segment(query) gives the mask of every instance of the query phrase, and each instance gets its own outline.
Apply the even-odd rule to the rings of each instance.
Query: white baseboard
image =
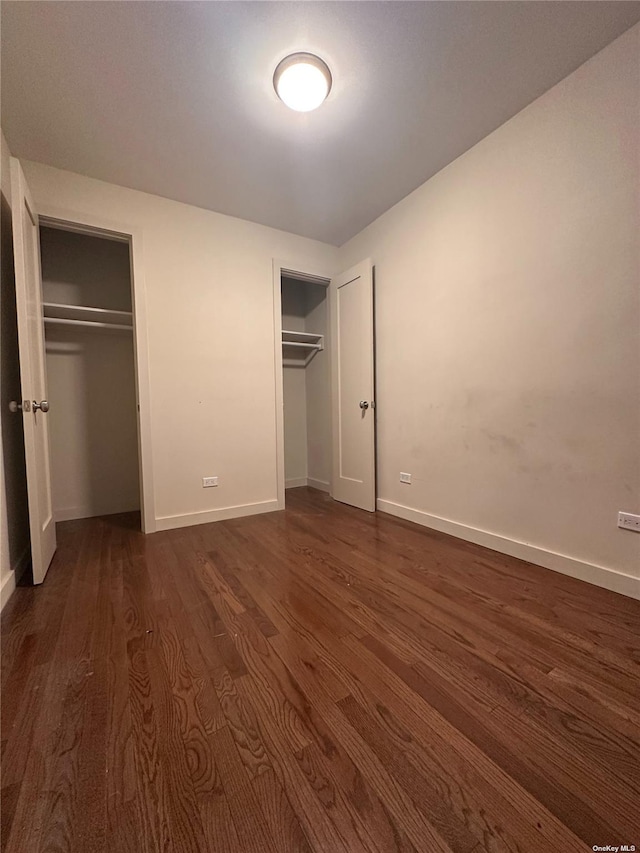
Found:
[[[61,522],[123,513],[128,512],[136,512],[140,510],[139,505],[128,508],[98,508],[90,506],[78,506],[54,510],[54,518],[56,522]]]
[[[309,477],[305,478],[297,478],[287,479],[285,482],[285,489],[307,486],[324,492],[330,492],[330,483],[325,481]]]
[[[640,578],[553,552],[544,549],[423,512],[406,506],[382,499],[377,499],[378,510],[456,537],[561,573],[633,598],[640,599]]]
[[[298,478],[285,479],[285,489],[301,487],[308,485],[308,481],[306,477],[302,477]]]
[[[276,499],[249,504],[227,507],[217,509],[177,515],[160,517],[156,519],[156,531],[168,530],[208,523],[275,511],[281,508]]]
[[[12,595],[16,587],[16,579],[14,571],[9,571],[6,576],[2,581],[0,587],[0,612],[2,611]]]

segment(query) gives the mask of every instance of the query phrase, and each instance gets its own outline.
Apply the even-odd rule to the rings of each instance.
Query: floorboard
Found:
[[[2,853],[139,853],[219,851],[229,853],[535,853],[640,844],[640,602],[380,513],[370,514],[336,503],[323,493],[305,487],[287,492],[287,511],[143,536],[135,513],[59,524],[59,549],[42,588],[18,587],[2,616]]]

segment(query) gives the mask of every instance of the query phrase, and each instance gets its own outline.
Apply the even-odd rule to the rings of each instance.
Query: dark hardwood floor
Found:
[[[372,515],[335,503],[320,493],[303,488],[289,493],[287,511],[143,537],[131,515],[59,524],[59,549],[43,588],[17,588],[2,619],[2,849],[5,853],[211,851],[223,853],[407,853],[505,851],[586,851],[594,845],[640,845],[640,603],[382,514]]]

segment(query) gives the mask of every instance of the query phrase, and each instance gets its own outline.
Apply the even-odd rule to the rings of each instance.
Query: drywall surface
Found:
[[[140,507],[134,351],[132,332],[49,325],[45,327],[51,450],[53,503],[56,520],[65,520],[136,510]],[[41,247],[43,291],[44,301],[131,311],[129,248],[125,243],[49,228],[41,228]]]
[[[96,216],[141,230],[146,296],[150,383],[154,492],[158,527],[176,526],[268,508],[277,501],[274,329],[273,258],[283,259],[299,268],[333,267],[338,251],[326,244],[27,161],[23,167],[36,204]],[[203,476],[219,476],[219,487],[202,489]]]
[[[283,365],[283,380],[285,453],[285,485],[291,487],[308,484],[312,486],[329,490],[331,465],[331,396],[329,366],[327,288],[322,285],[282,278],[282,329],[315,333],[325,335],[325,349],[316,353],[305,368]],[[303,362],[305,354],[285,351],[286,358],[293,356]]]
[[[285,453],[285,487],[294,487],[307,484],[307,411],[306,398],[307,392],[306,369],[296,366],[289,366],[283,364],[284,437]],[[306,302],[304,285],[283,277],[281,290],[282,304],[282,329],[292,331],[305,331]],[[303,360],[298,350],[299,360]]]
[[[320,285],[308,284],[306,290],[306,331],[324,335],[324,350],[317,353],[306,369],[306,391],[308,470],[309,485],[329,488],[331,476],[331,397],[329,352],[328,289]]]
[[[114,310],[131,311],[131,283],[129,246],[124,242],[42,226],[40,230],[41,256],[42,260],[43,300],[47,302],[98,307]]]
[[[84,330],[56,328],[47,332],[46,351],[49,396],[51,400],[50,437],[52,457],[52,483],[54,512],[57,521],[131,511],[140,508],[133,340],[130,333],[100,333]]]
[[[377,220],[340,250],[341,270],[370,255],[375,263],[377,346],[378,489],[386,509],[411,510],[416,520],[457,522],[462,530],[479,530],[631,576],[640,578],[640,536],[616,528],[616,511],[640,512],[640,187],[639,182],[640,26],[636,26]],[[401,470],[412,474],[410,487],[399,483]]]
[[[1,189],[1,254],[0,311],[0,584],[2,606],[6,603],[15,586],[15,572],[20,572],[28,562],[30,545],[22,415],[9,413],[8,405],[11,400],[21,400],[19,365],[11,220],[10,153],[5,138],[1,135],[2,156],[0,169]]]

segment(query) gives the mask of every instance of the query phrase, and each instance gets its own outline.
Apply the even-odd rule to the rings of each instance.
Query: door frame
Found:
[[[285,467],[284,422],[283,366],[282,347],[282,315],[281,278],[283,274],[308,282],[327,287],[327,298],[329,298],[329,283],[335,275],[334,271],[301,261],[285,261],[273,258],[273,296],[275,395],[277,509],[285,510]],[[325,344],[325,351],[330,361],[330,348]]]
[[[134,365],[137,401],[137,425],[141,518],[142,533],[148,534],[156,531],[155,495],[154,490],[151,418],[147,312],[142,228],[125,223],[114,221],[95,214],[59,208],[49,205],[36,205],[40,225],[127,243],[130,255],[134,348]]]

